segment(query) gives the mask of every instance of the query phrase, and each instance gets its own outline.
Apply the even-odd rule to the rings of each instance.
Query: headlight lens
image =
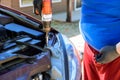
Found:
[[[69,67],[69,79],[72,80],[80,80],[81,76],[81,65],[80,54],[77,50],[72,43],[67,37],[63,36],[66,48],[68,57]]]
[[[55,44],[50,49],[52,53],[51,58],[51,67],[52,65],[50,72],[49,72],[51,76],[51,80],[80,80],[81,78],[81,63],[80,56],[77,50],[73,45],[72,43],[66,36],[62,35],[61,36],[60,38],[60,35],[56,35],[57,40]],[[60,39],[61,37],[63,39]],[[64,44],[64,48],[63,46]]]

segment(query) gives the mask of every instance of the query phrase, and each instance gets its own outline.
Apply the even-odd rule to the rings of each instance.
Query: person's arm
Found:
[[[116,50],[119,55],[120,55],[120,42],[116,44]]]
[[[120,42],[118,43],[114,46],[107,46],[103,47],[100,51],[100,53],[95,56],[96,61],[102,64],[108,63],[114,60],[120,56]]]

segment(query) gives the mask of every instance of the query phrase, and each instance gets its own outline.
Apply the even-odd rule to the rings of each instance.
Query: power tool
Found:
[[[46,32],[46,44],[48,47],[48,41],[49,35],[48,35],[51,29],[52,13],[52,1],[50,0],[34,0],[33,5],[34,3],[34,12],[36,15],[40,15],[42,19],[43,23],[43,31]]]

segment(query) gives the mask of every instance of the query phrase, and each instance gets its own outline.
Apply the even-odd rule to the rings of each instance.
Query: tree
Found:
[[[71,22],[72,20],[72,0],[66,0],[67,2],[67,15],[66,22]]]

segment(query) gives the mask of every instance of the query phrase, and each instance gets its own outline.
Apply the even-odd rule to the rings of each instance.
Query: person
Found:
[[[119,58],[120,52],[120,0],[86,0],[82,0],[82,9],[81,13],[82,13],[80,24],[81,24],[80,29],[81,29],[81,33],[85,41],[84,55],[83,58],[83,72],[82,76],[83,80],[120,80],[120,56]],[[98,54],[103,54],[101,55]]]

